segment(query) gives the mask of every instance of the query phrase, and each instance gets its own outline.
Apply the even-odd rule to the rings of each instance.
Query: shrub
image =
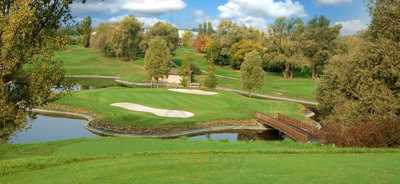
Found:
[[[333,122],[325,123],[322,130],[321,138],[327,143],[336,145],[342,147],[396,147],[400,146],[400,124],[399,120],[386,120],[388,121],[375,122],[371,121],[365,122],[361,122],[345,126],[345,123]]]

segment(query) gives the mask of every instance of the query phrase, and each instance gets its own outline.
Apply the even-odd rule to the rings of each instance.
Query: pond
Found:
[[[23,144],[56,141],[80,138],[91,138],[99,136],[87,130],[85,126],[86,120],[73,119],[62,117],[53,117],[42,115],[38,115],[34,118],[28,118],[26,128],[15,133],[8,138],[8,143],[13,144]],[[272,130],[266,131],[236,131],[214,132],[200,134],[188,136],[189,140],[206,141],[226,141],[230,142],[243,141],[266,140],[280,140],[282,138],[278,131]]]
[[[26,128],[22,130],[15,133],[9,138],[8,143],[15,144],[22,144],[38,142],[43,142],[63,140],[78,138],[85,138],[96,137],[96,135],[87,130],[85,127],[86,120],[81,120],[68,118],[56,117],[52,117],[40,115],[37,115],[36,118],[28,118]]]
[[[68,81],[73,84],[73,91],[89,90],[94,89],[105,88],[109,87],[118,86],[118,83],[115,82],[114,79],[106,79],[88,78],[68,78]]]
[[[234,131],[218,132],[208,133],[197,135],[189,136],[190,141],[191,140],[208,141],[225,141],[230,142],[245,141],[266,140],[271,141],[278,140],[282,140],[283,138],[279,131],[274,130],[270,129],[272,130],[260,131]]]

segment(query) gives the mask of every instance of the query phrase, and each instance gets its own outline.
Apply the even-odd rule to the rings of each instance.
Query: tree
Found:
[[[266,56],[269,61],[270,62],[281,66],[283,73],[284,78],[289,79],[293,78],[293,71],[294,67],[301,67],[306,66],[307,62],[303,55],[302,48],[302,34],[304,29],[304,25],[301,19],[294,19],[278,18],[271,27],[269,41],[267,49],[267,54]]]
[[[144,39],[141,43],[142,50],[146,50],[148,47],[149,42],[154,38],[156,37],[160,37],[164,39],[167,43],[168,47],[172,53],[179,45],[179,41],[180,41],[179,37],[179,33],[178,29],[171,24],[168,23],[158,22],[148,29],[145,34]]]
[[[63,48],[66,43],[57,32],[58,28],[70,18],[69,6],[72,1],[68,0],[52,1],[54,0],[44,1],[21,0],[19,1],[1,1],[0,4],[0,137],[8,136],[16,128],[23,127],[26,114],[26,110],[44,104],[50,99],[51,91],[52,87],[61,87],[63,82],[64,74],[59,62],[54,61],[53,56],[54,50]]]
[[[192,59],[190,55],[186,54],[185,54],[182,59],[182,63],[180,67],[179,73],[182,77],[182,79],[181,83],[183,87],[188,87],[192,81],[192,73],[193,75],[192,65],[191,63]]]
[[[199,53],[205,53],[207,48],[208,42],[210,41],[210,37],[208,35],[204,34],[199,34],[194,41],[193,40],[192,47]]]
[[[262,87],[264,79],[264,72],[262,68],[262,59],[260,55],[257,51],[253,51],[247,54],[246,54],[245,58],[240,70],[241,74],[241,76],[242,88],[247,91],[248,91],[249,97],[253,97],[251,95],[254,90]]]
[[[251,52],[252,51],[257,51],[260,53],[262,52],[263,48],[264,47],[260,44],[254,41],[250,40],[241,40],[241,41],[234,44],[230,50],[230,54],[232,61],[230,64],[231,64],[232,68],[236,69],[240,69],[240,67],[244,60],[246,54]]]
[[[80,35],[80,41],[82,45],[83,46],[87,48],[90,46],[90,43],[92,31],[92,26],[91,28],[92,21],[90,16],[86,17],[85,17],[78,26],[78,29],[77,29]]]
[[[215,32],[211,22],[207,22],[207,28],[206,33],[207,35],[211,35]]]
[[[400,3],[389,0],[377,0],[370,3],[370,12],[372,16],[372,21],[367,31],[364,36],[365,39],[347,53],[332,57],[324,72],[320,85],[317,91],[317,99],[320,104],[320,111],[324,120],[323,124],[328,127],[333,124],[338,124],[340,128],[338,133],[342,133],[340,137],[361,138],[361,143],[373,146],[377,142],[364,142],[370,139],[371,135],[379,137],[397,137],[397,140],[390,139],[385,141],[379,146],[399,146],[399,140],[398,142],[400,115],[400,34],[399,29],[400,26]],[[372,134],[355,135],[350,131],[346,131],[355,128],[361,128],[363,132],[368,131],[372,131]],[[386,129],[396,130],[388,134],[377,131],[383,127]],[[362,129],[364,126],[372,123],[375,127],[373,130]],[[330,137],[335,137],[335,132],[327,132]],[[331,139],[330,143],[336,143],[336,139]]]
[[[126,16],[122,21],[117,24],[112,33],[111,40],[111,46],[116,56],[116,57],[120,58],[124,60],[133,60],[136,58],[139,51],[139,44],[141,40],[141,38],[140,37],[143,31],[143,26],[135,17],[131,16]]]
[[[167,43],[164,39],[160,37],[155,37],[157,38],[152,39],[149,44],[149,48],[146,50],[145,57],[145,69],[148,73],[151,78],[155,80],[156,80],[157,86],[158,88],[158,83],[160,78],[163,78],[168,76],[170,68],[170,63],[172,59]]]
[[[325,65],[331,56],[335,55],[336,51],[339,46],[338,43],[338,39],[340,32],[341,26],[339,25],[334,26],[330,26],[330,21],[323,16],[318,16],[320,17],[315,17],[309,21],[306,29],[304,33],[305,41],[303,42],[304,52],[310,63],[310,66],[313,78],[317,78],[322,72]]]
[[[114,30],[118,23],[101,23],[95,28],[94,33],[95,33],[91,38],[91,43],[92,47],[101,51],[107,56],[111,57],[115,57],[115,55],[114,51],[112,47],[112,37]]]
[[[182,40],[184,48],[185,47],[189,47],[191,46],[191,42],[193,37],[193,33],[191,31],[187,30],[183,33]]]
[[[207,76],[204,81],[203,84],[204,87],[210,89],[215,89],[217,85],[218,81],[217,83],[217,78],[215,74],[215,66],[213,62],[209,61],[208,64],[208,71]]]

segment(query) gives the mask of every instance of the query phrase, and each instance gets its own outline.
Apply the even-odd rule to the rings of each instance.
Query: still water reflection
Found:
[[[96,137],[96,135],[92,133],[85,128],[85,120],[72,119],[68,118],[52,117],[40,115],[37,115],[35,119],[29,118],[27,124],[26,128],[20,131],[15,133],[9,138],[8,142],[12,144],[20,144],[38,142],[42,142],[71,139],[75,138]]]

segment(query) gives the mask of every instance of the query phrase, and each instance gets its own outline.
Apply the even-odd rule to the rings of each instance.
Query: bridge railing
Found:
[[[256,118],[260,121],[265,125],[269,126],[278,130],[284,133],[291,138],[297,141],[299,141],[305,143],[309,142],[309,138],[307,134],[305,132],[301,132],[297,129],[296,128],[279,121],[275,119],[265,115],[261,113],[256,113]]]
[[[277,120],[278,120],[289,125],[294,126],[294,127],[299,128],[305,131],[311,135],[315,136],[319,134],[319,129],[316,127],[310,124],[305,123],[298,120],[293,119],[281,114],[278,114]]]

